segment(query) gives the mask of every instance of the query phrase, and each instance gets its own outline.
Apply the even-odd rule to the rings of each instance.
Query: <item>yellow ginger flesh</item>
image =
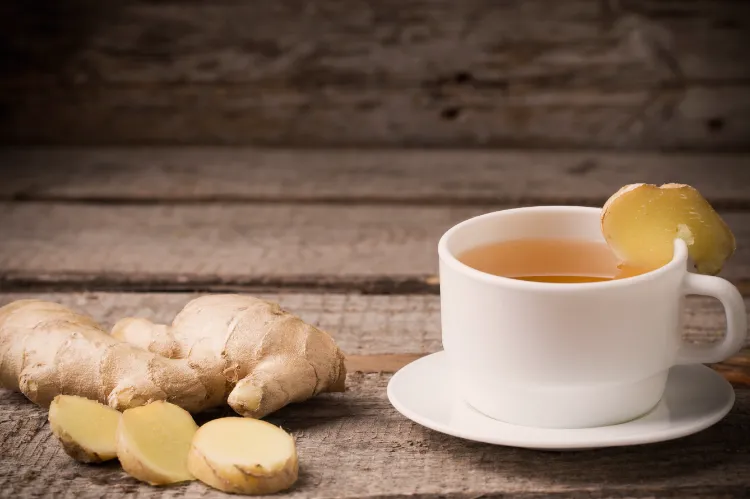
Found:
[[[66,395],[59,395],[51,402],[49,413],[49,421],[52,432],[60,441],[66,453],[78,461],[90,463],[105,461],[116,458],[116,432],[121,417],[121,413],[97,402],[81,397]]]
[[[200,428],[193,439],[188,459],[189,470],[196,478],[213,487],[226,492],[245,494],[270,494],[292,487],[298,476],[298,462],[294,439],[282,429],[263,421],[243,418],[223,418],[209,422]]]
[[[674,239],[683,239],[687,245],[689,254],[698,273],[716,275],[735,250],[735,239],[730,229],[701,194],[691,186],[679,184],[666,184],[660,187],[647,184],[634,184],[624,187],[610,198],[603,208],[601,222],[603,235],[616,256],[627,266],[651,270],[663,266],[672,259]]]
[[[165,485],[194,479],[187,467],[187,458],[191,443],[198,427],[188,412],[168,402],[158,401],[145,406],[124,410],[117,432],[117,455],[123,468],[129,475],[152,485]]]

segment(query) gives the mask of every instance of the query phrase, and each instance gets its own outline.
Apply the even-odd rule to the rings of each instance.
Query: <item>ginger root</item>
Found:
[[[243,295],[209,295],[192,300],[175,318],[171,326],[157,325],[143,319],[122,319],[109,335],[90,318],[55,303],[36,300],[20,300],[0,308],[0,386],[20,391],[33,402],[47,407],[58,394],[72,394],[99,401],[121,411],[159,400],[169,401],[191,412],[198,412],[227,403],[242,416],[260,418],[292,402],[302,401],[325,391],[343,391],[346,372],[343,355],[330,336],[280,308],[277,304]]]
[[[166,485],[195,479],[187,467],[187,458],[191,443],[198,427],[189,413],[176,405],[161,400],[147,405],[125,410],[117,430],[117,456],[124,470],[133,477],[153,485]]]
[[[188,468],[195,477],[208,485],[226,492],[244,494],[270,494],[292,487],[298,476],[298,462],[294,439],[282,429],[263,421],[236,417],[218,419],[207,423],[200,428],[193,439],[188,456]]]
[[[53,399],[50,406],[48,418],[52,432],[60,441],[65,452],[70,456],[78,461],[88,463],[97,463],[117,458],[116,445],[116,432],[121,417],[121,413],[97,402],[81,397],[66,395],[59,395]]]
[[[666,184],[659,187],[648,184],[632,184],[622,188],[609,199],[604,206],[601,217],[602,232],[608,244],[615,254],[626,266],[650,270],[663,266],[672,259],[674,239],[681,238],[687,245],[689,254],[698,272],[704,274],[717,274],[736,249],[735,238],[726,224],[697,190],[691,186],[680,184]]]

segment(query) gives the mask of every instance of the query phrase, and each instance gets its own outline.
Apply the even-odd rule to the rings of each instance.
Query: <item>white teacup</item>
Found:
[[[747,332],[745,305],[739,291],[723,278],[687,273],[687,248],[683,240],[676,240],[673,260],[661,268],[634,277],[604,282],[568,284],[531,282],[490,275],[464,265],[456,257],[464,251],[488,243],[527,238],[563,238],[602,242],[599,208],[553,206],[512,209],[479,216],[460,223],[446,232],[439,242],[442,340],[459,392],[471,406],[489,417],[517,425],[559,428],[579,428],[618,424],[648,413],[661,399],[670,367],[680,364],[719,362],[731,356],[743,346]],[[722,340],[708,345],[691,344],[681,340],[684,297],[691,294],[712,296],[722,301],[727,317],[727,332]]]

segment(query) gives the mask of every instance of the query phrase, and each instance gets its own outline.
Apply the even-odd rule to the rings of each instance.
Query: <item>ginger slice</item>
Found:
[[[270,494],[292,487],[298,476],[298,463],[294,439],[282,429],[261,420],[232,417],[215,420],[203,425],[194,436],[188,458],[188,466],[191,473],[197,478],[208,485],[225,492],[245,494]]]
[[[147,405],[130,409],[124,411],[117,432],[117,455],[124,470],[133,477],[153,485],[165,485],[194,479],[187,467],[187,457],[191,441],[198,427],[189,413],[176,405],[162,401],[157,401]]]
[[[88,463],[97,463],[117,458],[116,447],[116,433],[121,416],[119,412],[98,402],[82,397],[67,395],[57,395],[50,405],[48,418],[52,432],[60,441],[65,452],[70,456],[78,461]]]
[[[736,248],[735,238],[729,228],[707,201],[694,187],[681,184],[666,184],[659,187],[649,184],[632,184],[622,188],[607,201],[602,211],[601,226],[604,237],[615,254],[626,266],[651,270],[664,265],[672,259],[674,239],[683,239],[698,273],[716,275]]]

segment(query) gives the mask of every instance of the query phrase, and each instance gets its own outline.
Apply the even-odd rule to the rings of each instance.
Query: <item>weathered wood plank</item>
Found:
[[[155,3],[130,0],[108,10],[86,1],[40,10],[22,1],[6,5],[1,39],[6,50],[0,96],[4,141],[94,144],[172,143],[336,145],[571,146],[690,148],[747,148],[750,120],[746,87],[750,70],[744,62],[749,7],[741,2],[704,0],[666,5],[654,0],[623,2],[531,0],[520,3],[485,0],[458,2],[443,0],[405,4],[396,0],[358,2],[357,8],[348,8],[336,0],[286,0],[267,5],[244,1],[200,3],[176,1]]]
[[[0,151],[0,169],[3,173],[0,196],[12,200],[75,200],[109,202],[219,202],[268,201],[374,203],[482,204],[580,204],[601,206],[608,197],[623,185],[638,182],[654,183],[679,182],[696,186],[716,207],[750,206],[750,155],[570,152],[446,150],[286,150],[243,148],[181,148],[17,149]]]
[[[750,130],[750,91],[742,84],[610,91],[605,89],[569,90],[556,87],[539,89],[525,86],[513,90],[463,86],[439,92],[421,88],[388,89],[362,88],[283,89],[249,88],[242,85],[156,84],[105,87],[87,84],[71,86],[0,84],[0,109],[8,110],[0,124],[3,144],[109,145],[176,144],[227,145],[400,147],[497,147],[612,148],[678,150],[747,150]]]
[[[750,349],[744,349],[735,356],[723,362],[711,366],[735,386],[740,387],[746,387],[750,388]],[[353,373],[356,369],[351,370]],[[361,365],[365,364],[363,361]],[[403,364],[405,366],[408,362]]]
[[[234,205],[214,204],[206,205],[108,206],[44,203],[0,203],[0,225],[3,237],[0,247],[0,276],[6,285],[10,283],[65,281],[71,277],[91,278],[91,286],[106,284],[108,275],[125,275],[129,286],[151,282],[182,284],[213,282],[220,284],[261,284],[268,279],[276,283],[304,281],[308,287],[362,277],[376,280],[382,277],[426,279],[437,272],[437,241],[443,232],[457,222],[500,207],[338,206],[301,204],[287,205],[248,204]],[[750,213],[730,212],[723,216],[737,236],[738,250],[723,272],[726,277],[737,282],[750,278]]]
[[[15,23],[7,22],[8,52],[27,59],[14,62],[28,74],[63,82],[95,81],[108,84],[214,82],[275,84],[281,86],[395,86],[464,74],[475,83],[540,80],[550,84],[568,86],[642,84],[669,78],[708,81],[750,78],[750,69],[743,63],[749,7],[742,2],[707,0],[666,4],[657,0],[639,0],[604,4],[591,0],[568,0],[564,5],[554,0],[527,0],[522,4],[488,0],[415,2],[407,6],[397,0],[369,0],[357,2],[356,9],[334,0],[283,0],[268,4],[238,0],[208,2],[126,0],[119,3],[117,9],[99,9],[82,1],[44,13],[18,2],[11,2]],[[64,58],[60,73],[53,76],[48,70],[47,48]],[[39,16],[56,16],[57,30],[38,22]]]
[[[349,375],[350,390],[344,394],[322,396],[305,403],[288,407],[268,419],[294,434],[300,458],[301,477],[297,485],[284,496],[331,498],[354,497],[443,497],[467,499],[476,496],[534,498],[677,497],[682,498],[745,497],[750,464],[750,390],[738,390],[736,405],[729,415],[715,426],[690,437],[660,444],[584,452],[538,452],[469,442],[430,431],[408,421],[390,406],[384,394],[389,375]],[[118,495],[141,498],[162,497],[225,497],[197,482],[164,489],[152,488],[126,476],[117,465],[87,466],[74,462],[61,451],[46,423],[46,413],[17,394],[0,390],[0,490],[5,497],[20,498],[54,494],[59,497],[94,498]]]
[[[277,302],[303,319],[331,333],[341,348],[350,355],[371,357],[357,361],[359,369],[391,372],[418,356],[442,350],[439,295],[368,295],[329,293],[299,293],[275,292],[256,295]],[[195,293],[0,293],[0,307],[17,299],[34,298],[57,302],[92,316],[97,321],[109,329],[118,319],[131,316],[144,317],[156,322],[169,324],[186,303],[201,294]],[[689,341],[702,342],[716,341],[723,333],[725,322],[723,310],[718,302],[709,298],[689,297],[686,301],[684,337]],[[750,311],[750,296],[745,304]],[[383,355],[397,355],[388,359]]]

